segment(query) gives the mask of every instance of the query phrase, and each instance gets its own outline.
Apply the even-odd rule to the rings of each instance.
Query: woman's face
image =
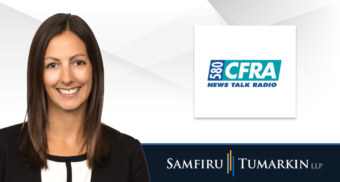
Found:
[[[86,103],[92,88],[92,66],[88,56],[86,47],[83,41],[72,32],[71,31],[67,31],[52,38],[49,43],[45,54],[44,67],[44,86],[48,96],[48,101],[49,107],[58,107],[67,110],[73,110],[79,108],[84,103]]]

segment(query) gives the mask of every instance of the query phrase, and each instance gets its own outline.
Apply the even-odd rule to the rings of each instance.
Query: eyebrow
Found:
[[[68,60],[70,61],[76,57],[79,56],[86,56],[83,54],[77,54],[73,56]],[[45,61],[47,59],[52,59],[57,61],[61,61],[59,59],[52,57],[47,57],[46,59],[45,57]]]

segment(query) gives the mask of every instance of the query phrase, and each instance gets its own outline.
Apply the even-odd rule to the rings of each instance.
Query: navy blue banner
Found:
[[[150,178],[152,182],[186,182],[190,181],[201,182],[250,181],[332,181],[340,181],[340,175],[338,174],[340,170],[340,144],[239,144],[142,144],[149,168]]]

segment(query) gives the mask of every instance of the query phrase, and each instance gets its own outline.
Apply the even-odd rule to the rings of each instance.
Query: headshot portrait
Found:
[[[104,69],[101,51],[95,36],[88,24],[79,16],[70,14],[58,13],[45,20],[40,26],[33,37],[29,52],[27,66],[27,113],[17,113],[23,115],[24,121],[8,127],[0,129],[0,182],[108,182],[112,181],[121,182],[149,182],[150,178],[146,159],[138,136],[132,136],[122,133],[116,128],[106,125],[106,121],[102,121],[102,115],[104,99]]]

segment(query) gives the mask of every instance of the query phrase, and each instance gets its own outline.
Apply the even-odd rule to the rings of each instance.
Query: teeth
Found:
[[[61,94],[67,94],[65,95],[72,94],[73,94],[77,92],[80,88],[79,86],[78,88],[72,89],[71,90],[57,89]]]

